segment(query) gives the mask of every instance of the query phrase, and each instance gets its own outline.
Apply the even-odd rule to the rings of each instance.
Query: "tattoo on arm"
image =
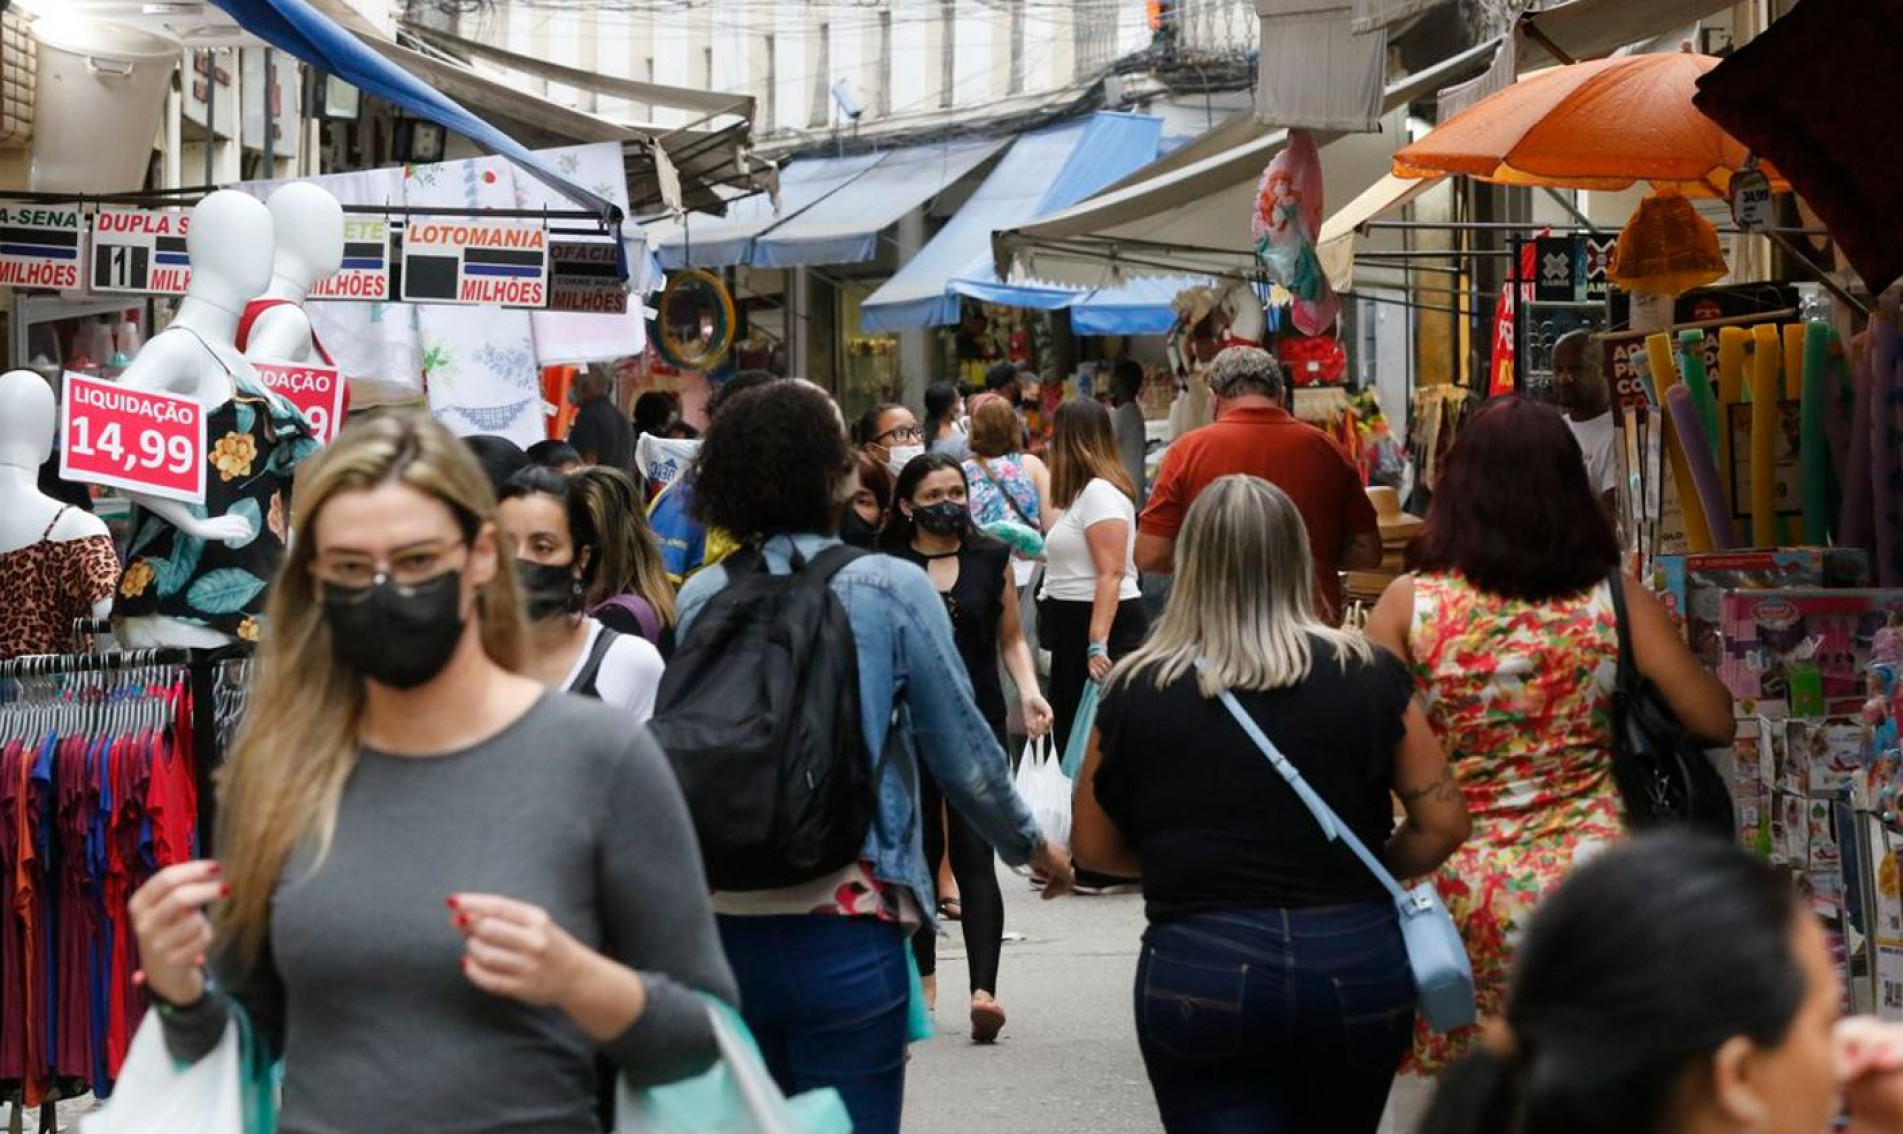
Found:
[[[1433,782],[1418,788],[1398,790],[1397,794],[1404,804],[1410,804],[1426,799],[1431,799],[1436,802],[1453,802],[1461,799],[1461,790],[1451,765],[1444,765],[1439,777]]]

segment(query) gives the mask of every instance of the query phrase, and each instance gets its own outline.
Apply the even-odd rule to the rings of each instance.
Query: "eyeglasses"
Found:
[[[463,544],[435,547],[407,548],[390,560],[380,562],[367,556],[343,555],[315,560],[311,566],[311,575],[327,586],[345,591],[366,591],[391,581],[401,588],[413,588],[433,581],[460,566],[458,552],[463,551]]]
[[[916,425],[902,426],[883,432],[876,437],[875,441],[882,443],[889,438],[901,442],[921,442],[924,437],[923,427]]]

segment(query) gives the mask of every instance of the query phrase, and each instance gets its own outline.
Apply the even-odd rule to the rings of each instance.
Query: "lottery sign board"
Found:
[[[0,285],[31,289],[66,290],[80,287],[82,216],[78,205],[42,205],[20,202],[0,202]]]
[[[183,296],[190,282],[190,263],[187,248],[189,217],[186,212],[113,207],[100,209],[93,216],[90,286],[94,292]]]
[[[416,219],[407,224],[403,239],[402,298],[407,302],[498,306],[541,309],[547,306],[549,286],[548,236],[545,227],[459,218],[450,220]]]
[[[336,273],[318,280],[309,293],[311,299],[334,300],[387,301],[392,298],[390,221],[382,219],[347,217],[345,221],[345,242],[341,267]]]
[[[550,246],[551,277],[548,309],[554,311],[586,313],[625,314],[628,304],[628,291],[621,265],[623,254],[618,243],[603,241],[554,241]]]
[[[205,500],[206,428],[203,407],[194,399],[164,392],[136,390],[73,372],[65,372],[61,408],[60,476],[71,481],[106,485],[148,495],[200,504]]]

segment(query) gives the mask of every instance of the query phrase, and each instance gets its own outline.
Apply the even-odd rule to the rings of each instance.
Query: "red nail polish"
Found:
[[[470,959],[466,954],[459,957],[459,962],[462,968],[466,970],[470,964]]]
[[[144,986],[146,979],[142,969],[134,971],[131,978],[132,983],[135,988]]]
[[[458,908],[458,901],[455,895],[451,895],[445,899],[447,907],[453,910]]]
[[[215,876],[221,873],[222,867],[218,862],[213,861],[208,864],[207,871],[209,874]]]
[[[201,953],[196,955],[194,959],[195,966],[202,969],[206,963],[205,956]]]
[[[459,929],[466,928],[472,924],[472,920],[468,914],[458,914],[452,924]]]

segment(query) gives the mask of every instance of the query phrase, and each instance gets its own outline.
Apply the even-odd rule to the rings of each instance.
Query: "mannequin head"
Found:
[[[274,223],[276,239],[274,274],[305,290],[319,279],[335,273],[341,266],[344,248],[344,212],[337,199],[325,190],[309,182],[294,182],[276,189],[265,201]]]
[[[0,376],[0,465],[36,470],[50,457],[57,425],[57,408],[53,392],[44,378],[31,370],[14,370]]]
[[[270,283],[275,245],[273,215],[264,203],[244,193],[220,189],[204,197],[192,210],[186,246],[193,271],[187,296],[236,314],[247,302],[263,293]]]

